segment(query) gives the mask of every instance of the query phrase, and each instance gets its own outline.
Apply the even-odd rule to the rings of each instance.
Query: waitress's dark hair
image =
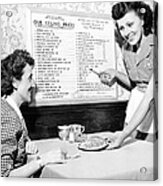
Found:
[[[28,64],[31,66],[34,66],[34,60],[27,51],[23,50],[18,50],[18,49],[13,52],[13,53],[9,55],[4,59],[1,60],[1,97],[5,95],[10,95],[13,91],[14,90],[13,83],[13,78],[18,79],[16,80],[21,80],[22,76],[24,72],[25,71],[23,71],[27,63]]]
[[[141,1],[136,1],[138,2],[120,2],[114,5],[113,4],[112,11],[112,17],[115,21],[120,19],[125,16],[125,14],[131,11],[135,11],[135,12],[140,18],[140,19],[144,20],[144,26],[143,24],[144,32],[144,33],[146,36],[152,33],[153,25],[153,13],[149,5],[148,5]]]

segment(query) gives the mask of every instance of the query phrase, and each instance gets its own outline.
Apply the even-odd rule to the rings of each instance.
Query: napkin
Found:
[[[66,160],[70,159],[74,159],[80,157],[79,151],[76,144],[67,142],[68,141],[63,141],[60,145],[60,147],[62,159]]]

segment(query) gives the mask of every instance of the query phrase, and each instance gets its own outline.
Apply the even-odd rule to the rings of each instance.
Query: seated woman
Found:
[[[23,102],[31,102],[31,91],[34,85],[34,82],[32,78],[32,72],[34,65],[34,60],[27,51],[21,50],[15,50],[12,54],[8,55],[5,59],[1,60],[1,176],[4,177],[10,176],[15,177],[29,177],[33,175],[37,171],[47,164],[50,163],[62,162],[61,158],[61,154],[59,149],[55,149],[40,156],[36,155],[37,158],[27,164],[27,154],[37,154],[37,148],[28,136],[28,133],[24,119],[19,108]]]

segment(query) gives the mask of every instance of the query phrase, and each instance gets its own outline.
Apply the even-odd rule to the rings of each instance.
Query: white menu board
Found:
[[[35,96],[36,105],[72,104],[102,102],[109,101],[117,99],[117,84],[110,87],[103,85],[97,75],[90,71],[90,68],[100,72],[108,68],[116,68],[115,57],[115,49],[114,28],[113,23],[109,16],[89,15],[78,13],[63,12],[54,10],[53,11],[45,10],[31,10],[29,18],[30,18],[30,37],[29,41],[31,46],[31,52],[35,60],[34,76],[37,86],[37,92]]]

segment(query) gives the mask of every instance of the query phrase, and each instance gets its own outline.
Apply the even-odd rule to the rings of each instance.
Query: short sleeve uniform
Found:
[[[142,44],[141,46],[140,44],[140,48],[138,53],[132,52],[131,47],[126,46],[123,50],[123,55],[125,67],[131,81],[135,83],[136,87],[137,85],[142,91],[144,90],[140,88],[143,87],[140,85],[145,84],[143,85],[148,84],[149,81],[152,75],[154,67],[154,36],[151,34],[145,38]],[[156,61],[155,62],[156,64]]]
[[[126,113],[126,122],[129,122],[130,120],[137,108],[140,103],[141,102],[149,82],[154,70],[154,65],[158,66],[157,65],[157,60],[155,60],[154,47],[155,47],[154,40],[154,35],[151,34],[145,38],[140,46],[139,51],[138,53],[133,52],[131,47],[127,46],[127,45],[123,48],[122,52],[123,52],[124,63],[128,76],[131,81],[135,86],[131,92],[131,94]],[[154,113],[153,107],[153,103],[150,103],[150,108],[148,112],[142,122],[140,126],[140,130],[144,132],[150,131],[149,130],[149,129],[153,120],[153,111]]]

